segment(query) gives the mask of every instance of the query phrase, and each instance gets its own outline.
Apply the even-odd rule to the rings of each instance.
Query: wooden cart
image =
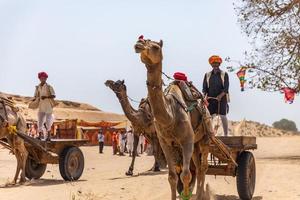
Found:
[[[231,176],[236,177],[237,189],[240,199],[245,200],[251,200],[254,192],[255,186],[256,173],[255,160],[253,154],[248,150],[253,150],[257,149],[256,139],[255,137],[239,136],[233,136],[231,137],[215,137],[220,141],[227,152],[229,152],[230,156],[225,156],[223,151],[221,153],[220,147],[213,142],[210,145],[209,153],[208,168],[207,175],[224,176]],[[196,179],[196,171],[195,167],[191,161],[191,166],[190,170],[192,175],[192,179],[190,183],[190,191],[192,191],[195,185]],[[177,190],[180,195],[183,189],[183,186],[178,173],[179,180],[177,186]]]
[[[248,150],[253,150],[257,149],[256,139],[255,137],[237,136],[231,137],[216,137],[219,139],[227,146],[230,152],[232,157],[236,162],[236,164],[229,159],[224,158],[224,157],[216,146],[212,144],[210,147],[210,151],[209,168],[207,172],[208,175],[212,175],[231,176],[236,177],[237,190],[239,195],[240,199],[244,200],[248,200],[252,199],[255,187],[256,171],[255,160],[253,154]]]
[[[46,169],[47,164],[59,164],[59,170],[61,175],[64,180],[69,181],[78,180],[82,174],[84,169],[84,157],[82,152],[78,147],[86,144],[89,140],[81,139],[82,140],[74,139],[53,139],[49,141],[38,140],[21,133],[17,133],[20,137],[24,139],[26,148],[28,150],[29,154],[26,164],[25,173],[26,177],[30,179],[34,178],[35,179],[42,177]]]

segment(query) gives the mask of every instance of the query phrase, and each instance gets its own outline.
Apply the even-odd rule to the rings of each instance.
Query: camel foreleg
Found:
[[[25,169],[28,156],[28,151],[27,153],[26,149],[23,150],[26,150],[22,153],[21,154],[21,158],[22,156],[21,161],[21,169],[22,171],[20,177],[20,183],[22,183],[26,182],[25,173]]]
[[[197,173],[197,185],[196,196],[196,200],[202,200],[205,196],[204,185],[205,187],[205,176],[208,169],[208,163],[207,159],[208,155],[208,150],[207,148],[199,149],[201,148],[198,142],[196,145],[195,143],[195,148],[193,156],[193,160],[196,167]]]
[[[191,194],[189,186],[190,180],[191,182],[192,176],[190,170],[190,160],[191,162],[194,147],[193,143],[187,143],[182,145],[183,163],[183,167],[182,171],[180,175],[181,180],[183,184],[183,192],[181,195],[183,199],[190,199],[192,194]]]
[[[178,178],[176,171],[174,157],[175,159],[175,155],[173,151],[172,152],[172,147],[167,145],[168,144],[160,140],[160,142],[161,146],[166,158],[168,166],[169,173],[168,174],[168,179],[171,189],[171,198],[172,200],[176,200],[176,193]]]
[[[132,161],[130,166],[128,170],[125,174],[128,176],[132,176],[133,174],[135,160],[137,153],[137,149],[139,141],[139,137],[138,135],[134,135],[133,151],[132,154]]]

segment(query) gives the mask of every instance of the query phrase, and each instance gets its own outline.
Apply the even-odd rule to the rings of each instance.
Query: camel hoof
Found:
[[[133,176],[133,171],[129,171],[131,170],[127,171],[126,174],[125,172],[126,176]]]
[[[154,167],[153,171],[156,172],[160,172],[161,171],[159,167]]]
[[[24,185],[22,184],[26,183],[26,179],[24,180],[25,179],[21,179],[19,182],[19,184]]]
[[[16,185],[16,182],[14,181],[10,182],[9,182],[4,185],[6,186],[12,186]]]

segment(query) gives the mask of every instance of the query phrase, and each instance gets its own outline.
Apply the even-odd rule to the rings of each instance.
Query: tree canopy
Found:
[[[296,125],[294,121],[289,120],[285,119],[281,119],[280,121],[277,121],[273,123],[273,127],[276,128],[289,131],[293,131],[297,132],[298,131]]]
[[[251,53],[246,54],[246,59],[249,66],[254,66],[258,70],[253,70],[254,75],[251,75],[251,79],[247,83],[252,87],[256,87],[266,91],[278,91],[285,87],[294,88],[296,92],[300,92],[300,0],[240,0],[234,4],[238,17],[239,24],[248,37],[250,37],[254,48]]]

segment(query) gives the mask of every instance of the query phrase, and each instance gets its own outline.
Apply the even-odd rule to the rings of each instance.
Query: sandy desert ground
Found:
[[[169,199],[170,191],[167,179],[167,173],[165,170],[156,174],[146,171],[152,166],[153,158],[149,156],[143,155],[137,158],[135,176],[131,177],[127,177],[123,174],[128,168],[130,161],[128,156],[121,157],[112,155],[111,147],[105,147],[105,154],[99,155],[97,147],[82,147],[85,157],[85,171],[79,182],[64,182],[60,176],[57,165],[48,165],[46,174],[39,180],[33,180],[28,182],[24,185],[19,185],[12,187],[3,187],[3,185],[13,178],[16,162],[14,156],[8,154],[8,150],[0,149],[0,199],[7,200],[70,200],[74,199],[105,200],[115,200],[119,199],[128,200],[165,200]],[[258,150],[254,152],[256,157],[257,173],[257,179],[254,200],[279,200],[293,200],[300,199],[300,137],[294,136],[289,137],[266,137],[257,139],[258,146]],[[235,179],[231,177],[221,177],[207,176],[207,180],[213,193],[215,199],[238,200]]]

